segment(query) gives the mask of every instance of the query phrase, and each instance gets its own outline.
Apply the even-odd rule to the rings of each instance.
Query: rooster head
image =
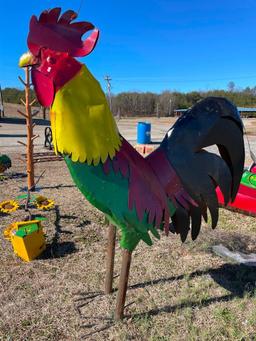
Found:
[[[31,66],[32,82],[39,102],[44,106],[50,106],[53,102],[56,91],[60,88],[80,70],[81,64],[73,57],[82,57],[90,54],[96,45],[99,35],[99,30],[94,27],[94,25],[88,22],[72,22],[78,15],[72,10],[65,11],[60,17],[61,8],[54,8],[52,9],[43,11],[38,19],[34,15],[31,17],[27,42],[29,51],[20,57],[19,66],[22,67]],[[83,41],[82,36],[92,29],[92,33]]]

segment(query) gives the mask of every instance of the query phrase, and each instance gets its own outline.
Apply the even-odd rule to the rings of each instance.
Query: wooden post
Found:
[[[25,82],[20,76],[19,78],[22,83],[25,87],[25,102],[22,98],[21,101],[22,103],[25,107],[25,113],[22,113],[24,112],[18,110],[18,111],[22,116],[26,118],[27,138],[27,142],[26,144],[20,141],[17,142],[24,145],[25,145],[27,149],[27,177],[28,191],[32,191],[35,190],[34,170],[33,149],[33,141],[39,136],[34,136],[33,133],[33,128],[31,108],[35,100],[30,103],[30,85],[31,87],[30,78],[30,71],[29,67],[25,67]]]
[[[31,110],[31,106],[29,102],[30,98],[29,99],[30,89],[30,72],[28,67],[26,67],[25,70],[26,79],[25,94],[26,112],[27,116],[26,120],[27,130],[27,164],[28,184],[28,188],[30,191],[32,187],[33,189],[35,184],[34,177],[34,172],[33,151],[33,139],[32,141],[33,135],[32,121]]]
[[[110,294],[112,291],[113,287],[113,275],[114,265],[115,247],[116,231],[116,227],[113,225],[109,223],[108,232],[108,242],[107,249],[106,268],[105,287],[105,294]]]
[[[123,250],[122,259],[122,264],[120,277],[119,284],[117,300],[116,305],[115,316],[115,320],[118,320],[123,319],[124,308],[125,302],[128,283],[129,273],[131,261],[132,252],[131,252],[127,250]]]

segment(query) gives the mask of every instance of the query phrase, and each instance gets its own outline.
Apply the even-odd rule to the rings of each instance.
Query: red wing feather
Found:
[[[153,223],[155,220],[155,224],[158,228],[164,220],[164,227],[167,234],[169,230],[169,221],[170,215],[168,205],[168,199],[162,185],[149,164],[124,138],[123,140],[122,147],[116,154],[113,160],[108,159],[108,162],[104,164],[104,169],[105,173],[109,173],[111,164],[114,172],[121,172],[122,175],[129,178],[129,196],[128,201],[129,209],[137,208],[136,209],[139,220],[142,220],[145,212],[149,212],[149,222]]]

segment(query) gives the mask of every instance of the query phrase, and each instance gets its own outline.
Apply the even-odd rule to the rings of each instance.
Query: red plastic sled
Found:
[[[244,171],[239,188],[237,195],[233,203],[228,203],[227,209],[228,208],[232,209],[230,210],[235,210],[248,215],[256,216],[256,166],[254,163],[249,169]],[[219,203],[221,206],[224,205],[224,201],[223,196],[218,186],[216,191]]]

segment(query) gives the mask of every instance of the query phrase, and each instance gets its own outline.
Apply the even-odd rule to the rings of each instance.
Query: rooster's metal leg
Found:
[[[105,287],[105,294],[109,294],[112,292],[113,276],[114,265],[115,247],[116,231],[116,227],[109,223],[108,232],[108,244],[107,249],[106,268]]]
[[[120,277],[119,284],[117,300],[116,305],[115,316],[115,320],[119,320],[123,318],[124,307],[125,303],[127,287],[128,283],[129,273],[132,253],[131,252],[127,250],[123,250],[122,259],[122,264]]]

